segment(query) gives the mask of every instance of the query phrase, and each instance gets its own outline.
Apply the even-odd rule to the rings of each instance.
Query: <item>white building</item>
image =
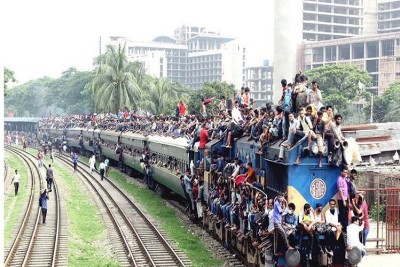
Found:
[[[245,48],[236,42],[234,38],[222,35],[218,32],[208,30],[202,27],[184,25],[175,30],[175,38],[167,36],[158,36],[151,42],[144,42],[130,41],[123,37],[110,37],[111,43],[118,43],[127,42],[127,53],[129,58],[133,60],[137,60],[143,63],[149,72],[157,77],[164,77],[168,78],[172,81],[179,81],[195,89],[201,88],[205,82],[222,81],[233,84],[240,87],[244,84],[244,76],[243,69],[245,66]]]
[[[400,0],[379,0],[378,7],[378,33],[396,32],[400,31]]]
[[[245,68],[245,86],[250,88],[251,97],[255,100],[255,106],[259,107],[261,106],[265,106],[266,103],[273,101],[272,97],[273,93],[272,91],[273,81],[273,66],[269,66],[269,61],[266,60],[262,66],[249,67]]]

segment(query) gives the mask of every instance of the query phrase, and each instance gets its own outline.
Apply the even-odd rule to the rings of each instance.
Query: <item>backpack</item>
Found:
[[[39,199],[39,207],[43,206],[42,205],[42,196],[40,196]]]
[[[283,106],[284,111],[286,112],[290,112],[292,108],[292,90],[286,89],[284,93]]]

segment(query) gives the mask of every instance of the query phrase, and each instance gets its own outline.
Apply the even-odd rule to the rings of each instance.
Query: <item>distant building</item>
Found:
[[[376,95],[382,94],[388,85],[396,81],[400,81],[400,32],[395,33],[388,33],[370,36],[361,36],[336,40],[307,43],[301,45],[300,56],[301,58],[299,67],[303,69],[307,70],[330,64],[349,64],[358,66],[360,69],[365,70],[371,75],[373,84],[367,90]]]
[[[223,36],[218,32],[209,30],[203,27],[183,25],[175,30],[174,37],[164,36],[158,36],[151,42],[143,42],[131,41],[123,37],[109,37],[110,43],[127,43],[127,52],[129,60],[141,61],[147,72],[157,77],[162,77],[181,82],[195,89],[201,88],[205,82],[222,81],[233,84],[239,88],[244,84],[245,48],[236,42],[234,37]]]
[[[266,103],[273,101],[272,97],[273,93],[272,87],[273,85],[273,66],[270,66],[267,59],[262,66],[250,67],[245,68],[245,86],[250,88],[251,97],[255,100],[255,106],[259,107],[261,106],[265,106]]]
[[[367,89],[375,94],[382,94],[389,84],[399,79],[399,69],[400,15],[400,0],[303,0],[301,4],[296,0],[289,0],[285,1],[275,1],[275,28],[291,29],[291,33],[299,32],[299,24],[302,29],[302,41],[297,34],[288,34],[284,31],[275,31],[274,72],[274,90],[277,94],[281,90],[279,82],[283,78],[292,80],[298,69],[306,70],[329,64],[354,64],[370,73],[373,79],[373,86]],[[289,59],[294,53],[298,54],[296,63]],[[300,11],[298,12],[287,12],[288,9]],[[279,96],[274,94],[275,103]]]
[[[378,7],[378,33],[396,32],[400,32],[400,0],[379,0]]]

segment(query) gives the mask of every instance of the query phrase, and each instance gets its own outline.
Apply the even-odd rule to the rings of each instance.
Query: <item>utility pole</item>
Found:
[[[374,100],[374,96],[371,92],[371,107],[370,122],[372,125],[373,121],[373,112],[374,108],[373,110]]]

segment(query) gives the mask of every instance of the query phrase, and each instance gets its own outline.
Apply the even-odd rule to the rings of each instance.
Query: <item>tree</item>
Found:
[[[318,82],[323,98],[323,102],[326,106],[330,104],[342,114],[346,116],[351,112],[350,103],[354,100],[356,100],[363,95],[363,94],[358,85],[360,81],[367,88],[372,85],[372,77],[364,70],[360,70],[357,66],[340,64],[342,65],[327,65],[307,71],[306,75],[310,81],[315,80]]]
[[[159,114],[163,112],[165,107],[166,102],[170,99],[177,99],[177,92],[173,90],[172,86],[168,80],[163,78],[151,78],[148,82],[144,87],[144,94],[145,92],[144,100],[141,107],[154,114]]]
[[[387,122],[400,121],[400,110],[399,106],[400,100],[400,82],[396,82],[390,85],[381,96],[374,97],[373,104],[373,118],[374,122]],[[370,102],[364,106],[364,111],[369,118],[371,114],[371,102]]]
[[[44,77],[39,79],[33,80],[13,88],[5,99],[5,112],[12,108],[15,112],[14,116],[40,117],[49,115],[50,111],[45,102],[46,95],[50,84],[54,81],[48,77]]]
[[[119,44],[117,48],[111,45],[107,45],[107,50],[105,54],[101,55],[95,59],[96,70],[95,71],[95,76],[92,81],[92,86],[95,99],[95,107],[96,111],[101,111],[117,113],[120,110],[126,108],[138,109],[141,98],[141,89],[139,85],[141,84],[144,72],[141,64],[137,62],[129,62],[126,56],[126,50],[125,52],[126,43],[122,46]]]
[[[7,86],[9,82],[17,82],[16,78],[15,77],[15,73],[10,69],[6,67],[4,69],[4,96],[7,96],[8,92],[8,86]]]
[[[94,72],[81,72],[74,68],[69,68],[68,70],[64,71],[62,76],[51,83],[47,92],[46,99],[46,104],[59,114],[67,113],[68,114],[89,113],[94,111],[94,99],[91,87],[86,85],[90,83],[94,76]]]
[[[218,112],[218,105],[219,101],[218,100],[220,96],[225,96],[227,99],[235,95],[235,87],[233,84],[229,84],[225,82],[214,81],[210,83],[205,83],[203,87],[199,90],[191,92],[190,97],[191,101],[189,107],[189,112],[192,114],[197,114],[200,112],[201,102],[201,98],[206,98],[215,97],[215,100],[207,106],[207,112],[214,113]]]

